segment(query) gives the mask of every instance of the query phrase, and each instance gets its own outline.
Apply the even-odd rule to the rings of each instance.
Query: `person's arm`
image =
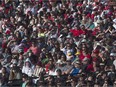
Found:
[[[73,68],[70,72],[70,75],[72,73],[74,69]]]
[[[11,43],[15,42],[13,41],[15,40],[11,40],[7,45],[7,47],[10,47]]]
[[[65,74],[69,74],[72,70],[72,67],[70,68],[66,71],[65,70]]]
[[[104,32],[106,33],[110,32],[108,33],[112,34],[112,30],[111,32],[110,28],[109,28]]]
[[[108,29],[104,32],[106,33],[110,30]]]
[[[96,62],[93,62],[93,66],[95,72],[96,70]]]
[[[101,33],[96,36],[97,38],[105,34],[103,33]]]
[[[49,31],[44,34],[46,34],[46,38],[47,37],[50,35],[51,31]]]
[[[112,31],[109,29],[110,34],[112,34]]]
[[[101,77],[101,73],[100,73],[96,76],[97,79],[100,75]]]
[[[16,34],[19,30],[20,29],[16,29],[14,32],[15,36]]]
[[[105,66],[104,70],[107,71],[108,71],[108,66]]]

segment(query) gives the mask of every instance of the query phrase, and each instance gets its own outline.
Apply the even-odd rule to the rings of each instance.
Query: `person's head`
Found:
[[[48,82],[48,83],[50,86],[54,85],[54,76],[49,75]]]
[[[85,27],[84,24],[83,26],[82,24],[81,29],[83,29],[84,31]]]
[[[7,71],[6,67],[2,67],[1,71],[3,72],[1,73],[6,73]]]
[[[84,39],[81,44],[82,44],[82,47],[87,47],[86,40],[87,39]]]
[[[67,65],[71,65],[71,60],[68,60],[66,61]]]
[[[37,64],[36,63],[36,68],[38,68],[42,67],[42,64],[39,60]]]
[[[23,74],[22,78],[23,82],[27,81],[29,77],[27,76],[29,75]]]
[[[52,54],[51,55],[54,61],[57,61],[57,55],[54,53]]]
[[[11,54],[11,49],[10,48],[6,48],[5,51],[5,53],[7,53]]]
[[[16,66],[12,65],[11,70],[12,68],[13,73],[19,73],[20,72],[20,68],[15,65]]]
[[[53,59],[49,59],[49,64],[53,64]]]
[[[15,41],[13,41],[13,45],[16,45],[19,44]]]
[[[111,66],[110,67],[110,71],[114,71],[115,70],[115,66],[113,65]]]
[[[115,59],[116,55],[115,53],[110,53],[110,58],[111,60]]]
[[[59,48],[59,43],[57,41],[54,46],[56,47],[54,48]]]
[[[57,75],[59,76],[63,73],[62,72],[59,68],[57,71]]]
[[[42,53],[46,53],[46,49],[44,47],[41,51]]]
[[[61,61],[66,61],[66,56],[65,55],[61,55]]]
[[[70,44],[73,44],[75,42],[73,41],[75,40],[71,39],[69,40]]]
[[[61,55],[61,53],[57,53],[56,55],[57,59],[60,59]]]
[[[31,67],[31,65],[30,61],[26,60],[25,63],[26,68],[27,67]]]
[[[35,47],[36,45],[36,43],[34,42],[32,42],[32,46]]]
[[[91,77],[90,75],[87,79],[88,81],[92,81],[93,79],[92,75]]]
[[[17,63],[13,63],[12,66],[13,67],[17,67]]]
[[[71,45],[69,43],[65,46],[67,46],[67,49],[71,49]]]
[[[86,65],[89,63],[89,59],[88,58],[84,58],[82,62],[85,66]]]
[[[82,47],[82,52],[86,52],[85,53],[87,52],[87,47],[85,46]]]
[[[105,66],[105,64],[104,63],[100,63],[100,69],[103,70]]]
[[[78,61],[73,65],[77,68],[80,68],[81,67],[81,63],[82,62]]]
[[[18,32],[16,32],[16,36],[17,38],[21,37],[20,33]]]

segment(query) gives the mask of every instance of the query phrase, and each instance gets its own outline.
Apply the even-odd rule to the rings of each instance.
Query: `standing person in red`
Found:
[[[39,56],[40,51],[39,50],[39,49],[34,41],[33,43],[32,41],[32,46],[28,49],[31,50],[34,55]]]
[[[45,66],[46,73],[50,72],[49,71],[50,66],[53,65],[54,67],[54,63],[52,59],[49,59],[49,61]]]
[[[82,62],[84,58],[88,58],[90,60],[91,59],[91,55],[89,53],[87,49],[88,49],[85,42],[83,42],[82,45],[82,49],[81,49],[79,57]]]
[[[97,49],[93,50],[93,51],[91,55],[92,57],[92,62],[94,70],[95,72],[97,68],[95,67],[99,66],[102,61],[100,57],[99,56],[99,51],[100,50]]]

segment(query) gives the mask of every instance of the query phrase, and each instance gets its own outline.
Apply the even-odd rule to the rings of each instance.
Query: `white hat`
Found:
[[[37,24],[38,27],[42,26],[40,25],[42,24]]]
[[[86,8],[89,8],[89,5],[86,5]]]
[[[116,56],[116,53],[110,53],[110,56]]]
[[[22,7],[20,6],[19,4],[18,8]]]
[[[20,4],[21,5],[23,5],[22,1]]]
[[[13,64],[11,64],[10,67],[11,69],[13,66]]]
[[[33,31],[36,31],[38,29],[34,28],[33,27]]]
[[[60,59],[55,63],[59,64],[63,64],[61,60]]]
[[[101,44],[99,43],[98,41],[96,44],[97,46]]]

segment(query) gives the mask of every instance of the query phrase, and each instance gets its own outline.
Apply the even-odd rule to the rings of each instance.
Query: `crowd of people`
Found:
[[[0,0],[0,87],[45,87],[43,86],[50,87],[65,87],[63,86],[70,87],[116,87],[116,6],[109,5],[109,1],[114,1],[112,0],[12,0]]]

